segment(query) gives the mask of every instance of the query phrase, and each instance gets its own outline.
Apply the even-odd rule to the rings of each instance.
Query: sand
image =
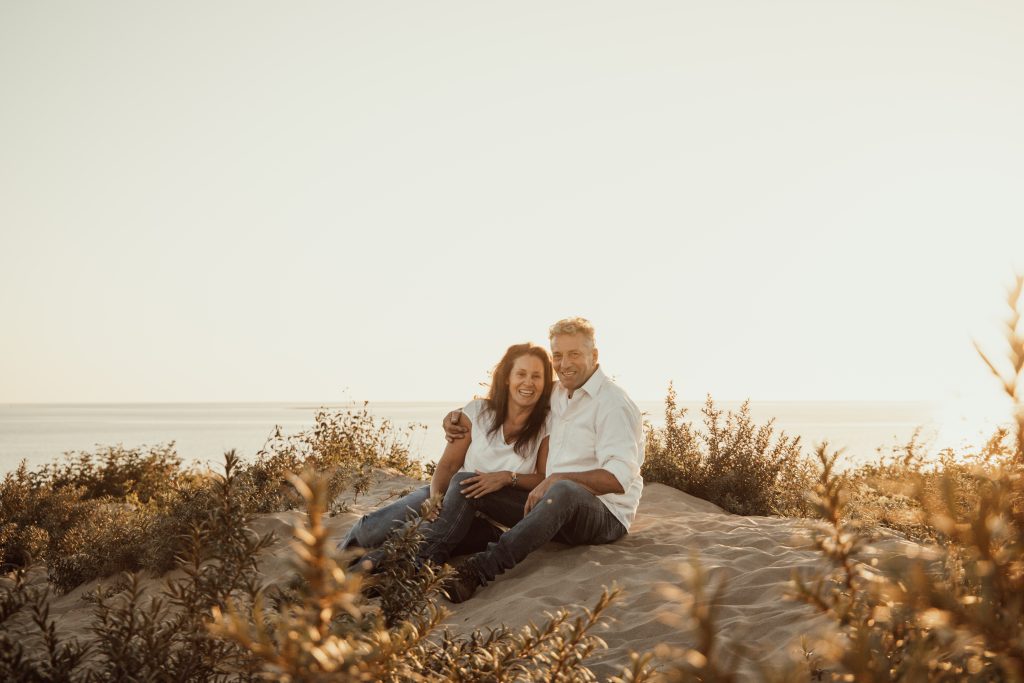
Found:
[[[682,611],[658,589],[663,584],[685,586],[679,570],[697,556],[713,582],[725,581],[717,621],[717,637],[727,652],[734,653],[744,679],[756,680],[758,668],[782,661],[798,648],[801,635],[821,634],[830,625],[810,608],[785,597],[795,571],[809,576],[827,568],[821,556],[809,547],[810,531],[806,522],[784,518],[735,516],[712,504],[661,484],[646,485],[637,516],[629,535],[610,545],[569,547],[552,542],[459,606],[445,603],[451,612],[446,624],[458,633],[505,624],[513,627],[544,620],[545,614],[561,607],[592,607],[605,586],[619,585],[625,592],[608,612],[609,625],[598,633],[609,645],[589,661],[600,679],[618,672],[632,651],[648,652],[661,642],[674,646],[693,646],[696,641],[692,629],[672,617]],[[258,516],[254,525],[258,532],[275,531],[279,539],[261,557],[260,570],[266,583],[284,585],[293,575],[288,558],[291,525],[303,521],[303,512],[291,511]],[[327,523],[332,540],[339,541],[360,515],[393,498],[399,492],[422,483],[380,471],[372,488],[345,512],[331,517]],[[80,596],[96,587],[94,581],[55,599],[51,608],[63,635],[85,634],[92,609]],[[897,572],[912,543],[893,537],[875,544],[870,553]],[[41,572],[34,573],[34,581],[45,580]],[[156,587],[163,579],[148,579]]]

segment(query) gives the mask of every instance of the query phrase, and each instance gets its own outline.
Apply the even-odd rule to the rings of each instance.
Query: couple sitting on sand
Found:
[[[510,347],[496,367],[487,399],[475,400],[444,418],[448,444],[428,485],[358,520],[338,548],[380,546],[391,531],[418,513],[424,501],[432,495],[445,495],[440,509],[422,528],[425,535],[418,552],[420,559],[442,563],[455,553],[474,550],[445,588],[452,602],[464,602],[480,587],[525,559],[528,554],[552,540],[574,545],[611,543],[626,534],[636,512],[643,486],[640,470],[644,456],[640,411],[623,390],[606,377],[599,366],[593,326],[583,318],[569,318],[550,327],[551,358],[544,348],[527,343]],[[504,534],[483,519],[508,527]],[[552,360],[560,381],[552,382]],[[363,556],[372,566],[374,553]]]

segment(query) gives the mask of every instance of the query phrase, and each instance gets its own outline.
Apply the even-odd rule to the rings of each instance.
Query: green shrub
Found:
[[[121,502],[111,499],[83,501],[82,506],[87,511],[78,523],[60,535],[48,554],[47,566],[51,582],[60,590],[67,591],[84,582],[96,578],[126,571],[136,571],[142,567],[143,550],[148,540],[151,512],[141,505]]]
[[[55,490],[67,488],[79,489],[82,499],[98,499],[103,498],[122,499],[131,495],[144,503],[177,483],[179,479],[189,476],[189,469],[182,467],[182,461],[174,449],[174,442],[159,444],[147,448],[126,448],[121,445],[100,447],[94,452],[68,452],[61,461],[44,466],[36,476]]]
[[[82,498],[82,489],[75,487],[55,489],[36,472],[29,472],[23,461],[14,472],[8,472],[0,484],[0,563],[6,566],[23,567],[35,562],[45,562],[57,548],[63,535],[80,523],[88,513],[89,506]]]
[[[730,512],[745,515],[804,515],[810,510],[803,493],[813,480],[813,464],[801,454],[799,437],[791,438],[781,432],[775,440],[773,421],[760,426],[755,425],[749,413],[749,402],[744,402],[737,413],[716,408],[709,395],[702,410],[704,431],[696,429],[685,419],[687,410],[678,407],[674,388],[670,383],[665,401],[665,426],[659,430],[647,425],[644,463],[641,472],[646,482],[665,484],[714,503]]]
[[[64,640],[58,636],[55,623],[49,613],[49,588],[28,587],[24,570],[18,570],[0,580],[0,681],[91,681],[91,676],[81,667],[89,653],[89,647],[74,639]],[[21,629],[11,630],[10,624],[27,611],[26,622]]]
[[[271,543],[271,536],[258,537],[247,527],[249,519],[240,494],[237,457],[231,452],[225,455],[225,473],[210,477],[211,504],[181,545],[177,563],[181,576],[169,579],[161,592],[143,590],[139,573],[125,573],[117,586],[97,589],[87,596],[96,608],[87,644],[59,637],[48,613],[48,590],[27,589],[20,570],[0,588],[0,680],[54,680],[76,682],[135,680],[167,681],[256,680],[251,655],[231,642],[210,637],[207,628],[214,608],[242,602],[251,604],[258,587],[256,568],[257,555]],[[88,523],[77,528],[76,533],[98,532],[95,539],[82,537],[81,542],[98,541],[108,553],[116,549],[118,538],[111,531],[120,525],[127,535],[144,525],[115,518],[101,522],[103,514],[131,514],[132,508],[110,504],[111,498],[91,501],[101,512],[87,515]],[[101,570],[94,566],[101,556],[82,552],[71,557],[57,575],[70,583],[73,577]],[[107,559],[109,565],[130,563],[124,556]],[[16,615],[27,612],[15,627]]]
[[[102,447],[93,452],[71,452],[63,460],[29,472],[24,462],[0,481],[0,564],[20,568],[32,562],[46,562],[53,584],[66,591],[85,581],[125,571],[132,572],[145,569],[161,573],[175,566],[176,539],[187,537],[219,499],[215,477],[184,466],[172,443],[144,448]],[[234,495],[245,512],[268,512],[291,508],[302,501],[286,482],[287,473],[311,468],[327,476],[332,499],[348,487],[357,495],[365,490],[374,468],[388,467],[410,476],[422,477],[422,465],[410,455],[408,432],[397,432],[388,421],[374,418],[364,405],[361,410],[317,411],[313,428],[289,436],[276,432],[250,464],[233,459]]]
[[[28,566],[39,558],[45,558],[50,539],[47,530],[31,524],[21,526],[16,523],[9,522],[0,527],[0,555],[3,559],[5,565],[13,567],[21,567]]]

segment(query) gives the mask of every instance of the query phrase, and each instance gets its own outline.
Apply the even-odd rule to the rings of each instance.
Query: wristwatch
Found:
[[[518,473],[513,471],[514,472],[511,472],[512,479],[511,480],[510,486],[514,488],[516,486],[518,479]]]

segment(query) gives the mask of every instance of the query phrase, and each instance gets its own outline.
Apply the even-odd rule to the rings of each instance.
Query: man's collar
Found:
[[[606,381],[606,378],[599,364],[591,376],[577,391],[584,391],[589,395],[593,397],[597,396]]]

